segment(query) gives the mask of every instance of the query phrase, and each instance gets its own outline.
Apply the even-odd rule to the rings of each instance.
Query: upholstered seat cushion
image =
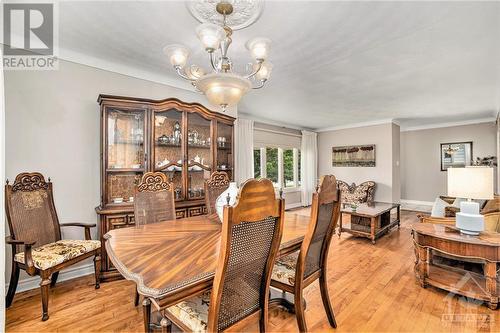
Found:
[[[211,294],[210,290],[200,295],[194,296],[168,308],[167,310],[169,317],[174,316],[177,320],[181,322],[193,332],[207,332],[208,312]]]
[[[297,251],[290,254],[281,257],[277,259],[275,264],[273,268],[272,279],[280,282],[286,284],[293,286],[295,282],[295,274],[296,268],[299,252]]]
[[[42,270],[45,270],[94,250],[100,248],[101,244],[100,240],[61,240],[56,242],[43,245],[32,249],[32,256],[35,267]],[[15,255],[14,260],[17,262],[24,263],[24,252],[20,252]]]

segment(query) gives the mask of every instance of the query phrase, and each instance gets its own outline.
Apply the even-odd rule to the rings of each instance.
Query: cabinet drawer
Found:
[[[204,214],[203,210],[203,206],[199,206],[197,207],[193,207],[189,208],[189,217],[197,216],[202,215]]]
[[[176,212],[176,218],[179,219],[188,217],[187,212],[187,210],[185,209],[177,209]]]
[[[128,227],[136,225],[135,224],[134,215],[108,215],[110,216],[106,216],[106,221],[107,231],[115,229]]]

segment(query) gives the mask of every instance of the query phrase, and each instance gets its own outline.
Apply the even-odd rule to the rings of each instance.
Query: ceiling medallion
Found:
[[[231,5],[233,9],[233,13],[226,18],[226,25],[233,30],[239,30],[250,26],[258,20],[264,8],[264,0],[226,0],[225,3]],[[213,0],[191,0],[186,2],[186,6],[193,17],[201,23],[211,23],[219,25],[223,25],[223,18],[217,11],[216,7],[221,4],[221,1]]]
[[[195,65],[186,66],[189,54],[189,50],[185,46],[177,44],[166,46],[164,51],[177,74],[190,82],[201,92],[205,94],[210,103],[218,105],[225,111],[228,106],[236,105],[245,94],[251,89],[261,89],[269,79],[272,68],[272,64],[266,60],[268,55],[271,41],[266,38],[258,37],[247,41],[246,46],[255,62],[248,64],[247,69],[248,73],[241,74],[233,72],[233,62],[228,55],[228,50],[232,42],[233,29],[240,29],[248,26],[257,20],[262,10],[263,2],[259,0],[221,0],[217,1],[209,0],[189,1],[188,6],[197,4],[206,9],[207,22],[199,19],[203,23],[196,28],[196,33],[208,54],[212,72],[207,74],[202,67]]]

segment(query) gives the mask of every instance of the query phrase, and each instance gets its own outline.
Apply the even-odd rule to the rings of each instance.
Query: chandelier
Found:
[[[184,79],[190,81],[194,87],[205,95],[211,104],[220,106],[223,112],[229,106],[237,105],[243,96],[252,89],[259,89],[263,87],[270,77],[272,65],[267,59],[271,41],[269,39],[260,37],[249,40],[245,45],[250,52],[255,62],[247,65],[247,73],[240,74],[233,71],[233,63],[228,54],[228,50],[231,43],[233,30],[228,23],[228,18],[234,10],[233,4],[226,0],[215,3],[216,19],[207,20],[196,28],[196,33],[208,54],[212,72],[206,74],[202,67],[196,65],[186,66],[189,54],[188,48],[178,44],[166,46],[163,50],[177,74]],[[259,15],[253,15],[252,22],[239,26],[238,28],[246,27],[257,19]],[[190,7],[191,11],[196,18],[202,20],[194,13]],[[245,4],[252,3],[248,0]],[[236,7],[237,1],[233,1]]]

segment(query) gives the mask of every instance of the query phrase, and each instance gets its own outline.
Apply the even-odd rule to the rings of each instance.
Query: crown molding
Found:
[[[478,124],[491,122],[495,123],[496,119],[495,117],[487,117],[485,118],[481,118],[477,119],[460,121],[452,122],[448,122],[442,123],[432,124],[417,126],[413,126],[405,127],[401,128],[401,132],[413,131],[431,129],[459,126]]]
[[[334,126],[330,127],[318,128],[314,130],[317,132],[335,131],[338,130],[349,129],[363,127],[373,126],[385,124],[393,123],[400,126],[399,122],[394,119],[383,119],[381,120],[362,122],[353,124]]]

